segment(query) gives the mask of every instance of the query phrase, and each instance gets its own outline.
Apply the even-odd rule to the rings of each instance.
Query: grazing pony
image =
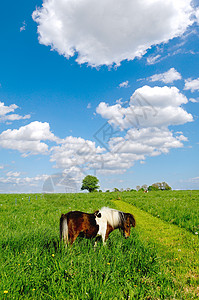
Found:
[[[60,220],[60,240],[64,240],[65,243],[69,243],[72,245],[76,238],[80,235],[87,238],[93,238],[101,235],[104,245],[109,235],[113,230],[118,228],[122,230],[124,235],[126,238],[130,236],[130,232],[131,226],[135,227],[135,219],[133,215],[105,207],[102,208],[94,213],[90,214],[78,211],[71,211],[66,214],[62,214]]]

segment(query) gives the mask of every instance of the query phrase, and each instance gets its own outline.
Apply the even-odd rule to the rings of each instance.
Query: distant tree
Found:
[[[134,189],[129,190],[132,192],[136,192],[136,190]]]
[[[118,188],[114,188],[113,191],[115,192],[119,192],[119,189]]]
[[[126,191],[129,192],[130,190],[130,188],[127,188]]]
[[[148,186],[145,184],[141,186],[143,187],[140,188],[143,188],[146,192],[148,190]]]
[[[106,192],[110,192],[110,190],[106,190]]]
[[[162,182],[162,190],[171,190],[171,188],[166,182]]]
[[[151,185],[153,186],[152,187],[158,190],[160,189],[161,185],[160,183],[155,183]]]
[[[140,192],[144,192],[145,191],[144,188],[141,188],[137,191]]]
[[[148,191],[158,191],[159,189],[157,187],[153,186],[149,186],[148,189]]]
[[[102,190],[97,191],[100,192],[102,192]]]
[[[90,175],[88,175],[83,179],[82,184],[81,190],[85,190],[85,189],[89,191],[89,192],[93,192],[97,190],[99,188],[98,184],[99,180],[98,181],[97,177]]]
[[[162,183],[159,182],[157,183],[152,184],[153,190],[163,190],[161,191],[167,190],[171,190],[171,188],[166,182],[162,182]]]
[[[139,191],[141,187],[138,185],[137,187],[136,185],[136,190]]]

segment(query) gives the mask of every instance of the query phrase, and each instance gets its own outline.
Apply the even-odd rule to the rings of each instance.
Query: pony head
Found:
[[[126,239],[127,238],[130,236],[130,231],[132,226],[134,227],[136,226],[136,222],[134,217],[133,215],[129,213],[125,213],[124,216],[123,229],[123,233]]]

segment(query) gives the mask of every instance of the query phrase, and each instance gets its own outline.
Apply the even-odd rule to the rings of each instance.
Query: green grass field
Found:
[[[157,192],[151,192],[147,193],[139,192],[132,193],[127,192],[119,193],[121,198],[122,199],[131,204],[132,204],[141,209],[148,212],[154,216],[158,217],[166,221],[177,225],[185,228],[193,233],[197,232],[199,233],[199,191],[159,191]]]
[[[195,234],[198,222],[197,215],[199,192],[192,192],[192,198],[188,196],[190,192],[182,192],[171,192],[169,196],[164,192],[159,195],[154,193],[145,194],[131,192],[115,193],[29,195],[0,195],[0,299],[197,299],[198,262],[198,236]],[[78,238],[72,247],[66,248],[59,244],[59,220],[61,213],[65,213],[71,210],[78,210],[91,212],[103,206],[107,206],[134,213],[137,221],[137,227],[131,230],[131,235],[130,239],[124,239],[119,231],[115,230],[110,236],[105,247],[100,242],[94,250],[94,241]],[[179,201],[174,203],[178,212],[178,226],[174,225],[174,215],[170,216],[171,220],[165,216],[171,214],[168,205],[160,205],[173,196],[173,200],[182,198],[184,204]],[[185,203],[191,212],[193,217],[186,222],[183,213],[183,207]],[[193,196],[195,201],[193,206]],[[158,213],[159,217],[154,217]]]

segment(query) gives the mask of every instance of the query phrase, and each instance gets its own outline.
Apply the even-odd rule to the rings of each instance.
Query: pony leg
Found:
[[[77,234],[70,234],[69,239],[70,245],[72,245],[75,241],[77,238],[79,234],[80,233],[75,233]]]
[[[104,239],[104,244],[106,244],[106,239],[107,241],[109,234],[115,229],[108,223],[107,223],[107,227]]]

